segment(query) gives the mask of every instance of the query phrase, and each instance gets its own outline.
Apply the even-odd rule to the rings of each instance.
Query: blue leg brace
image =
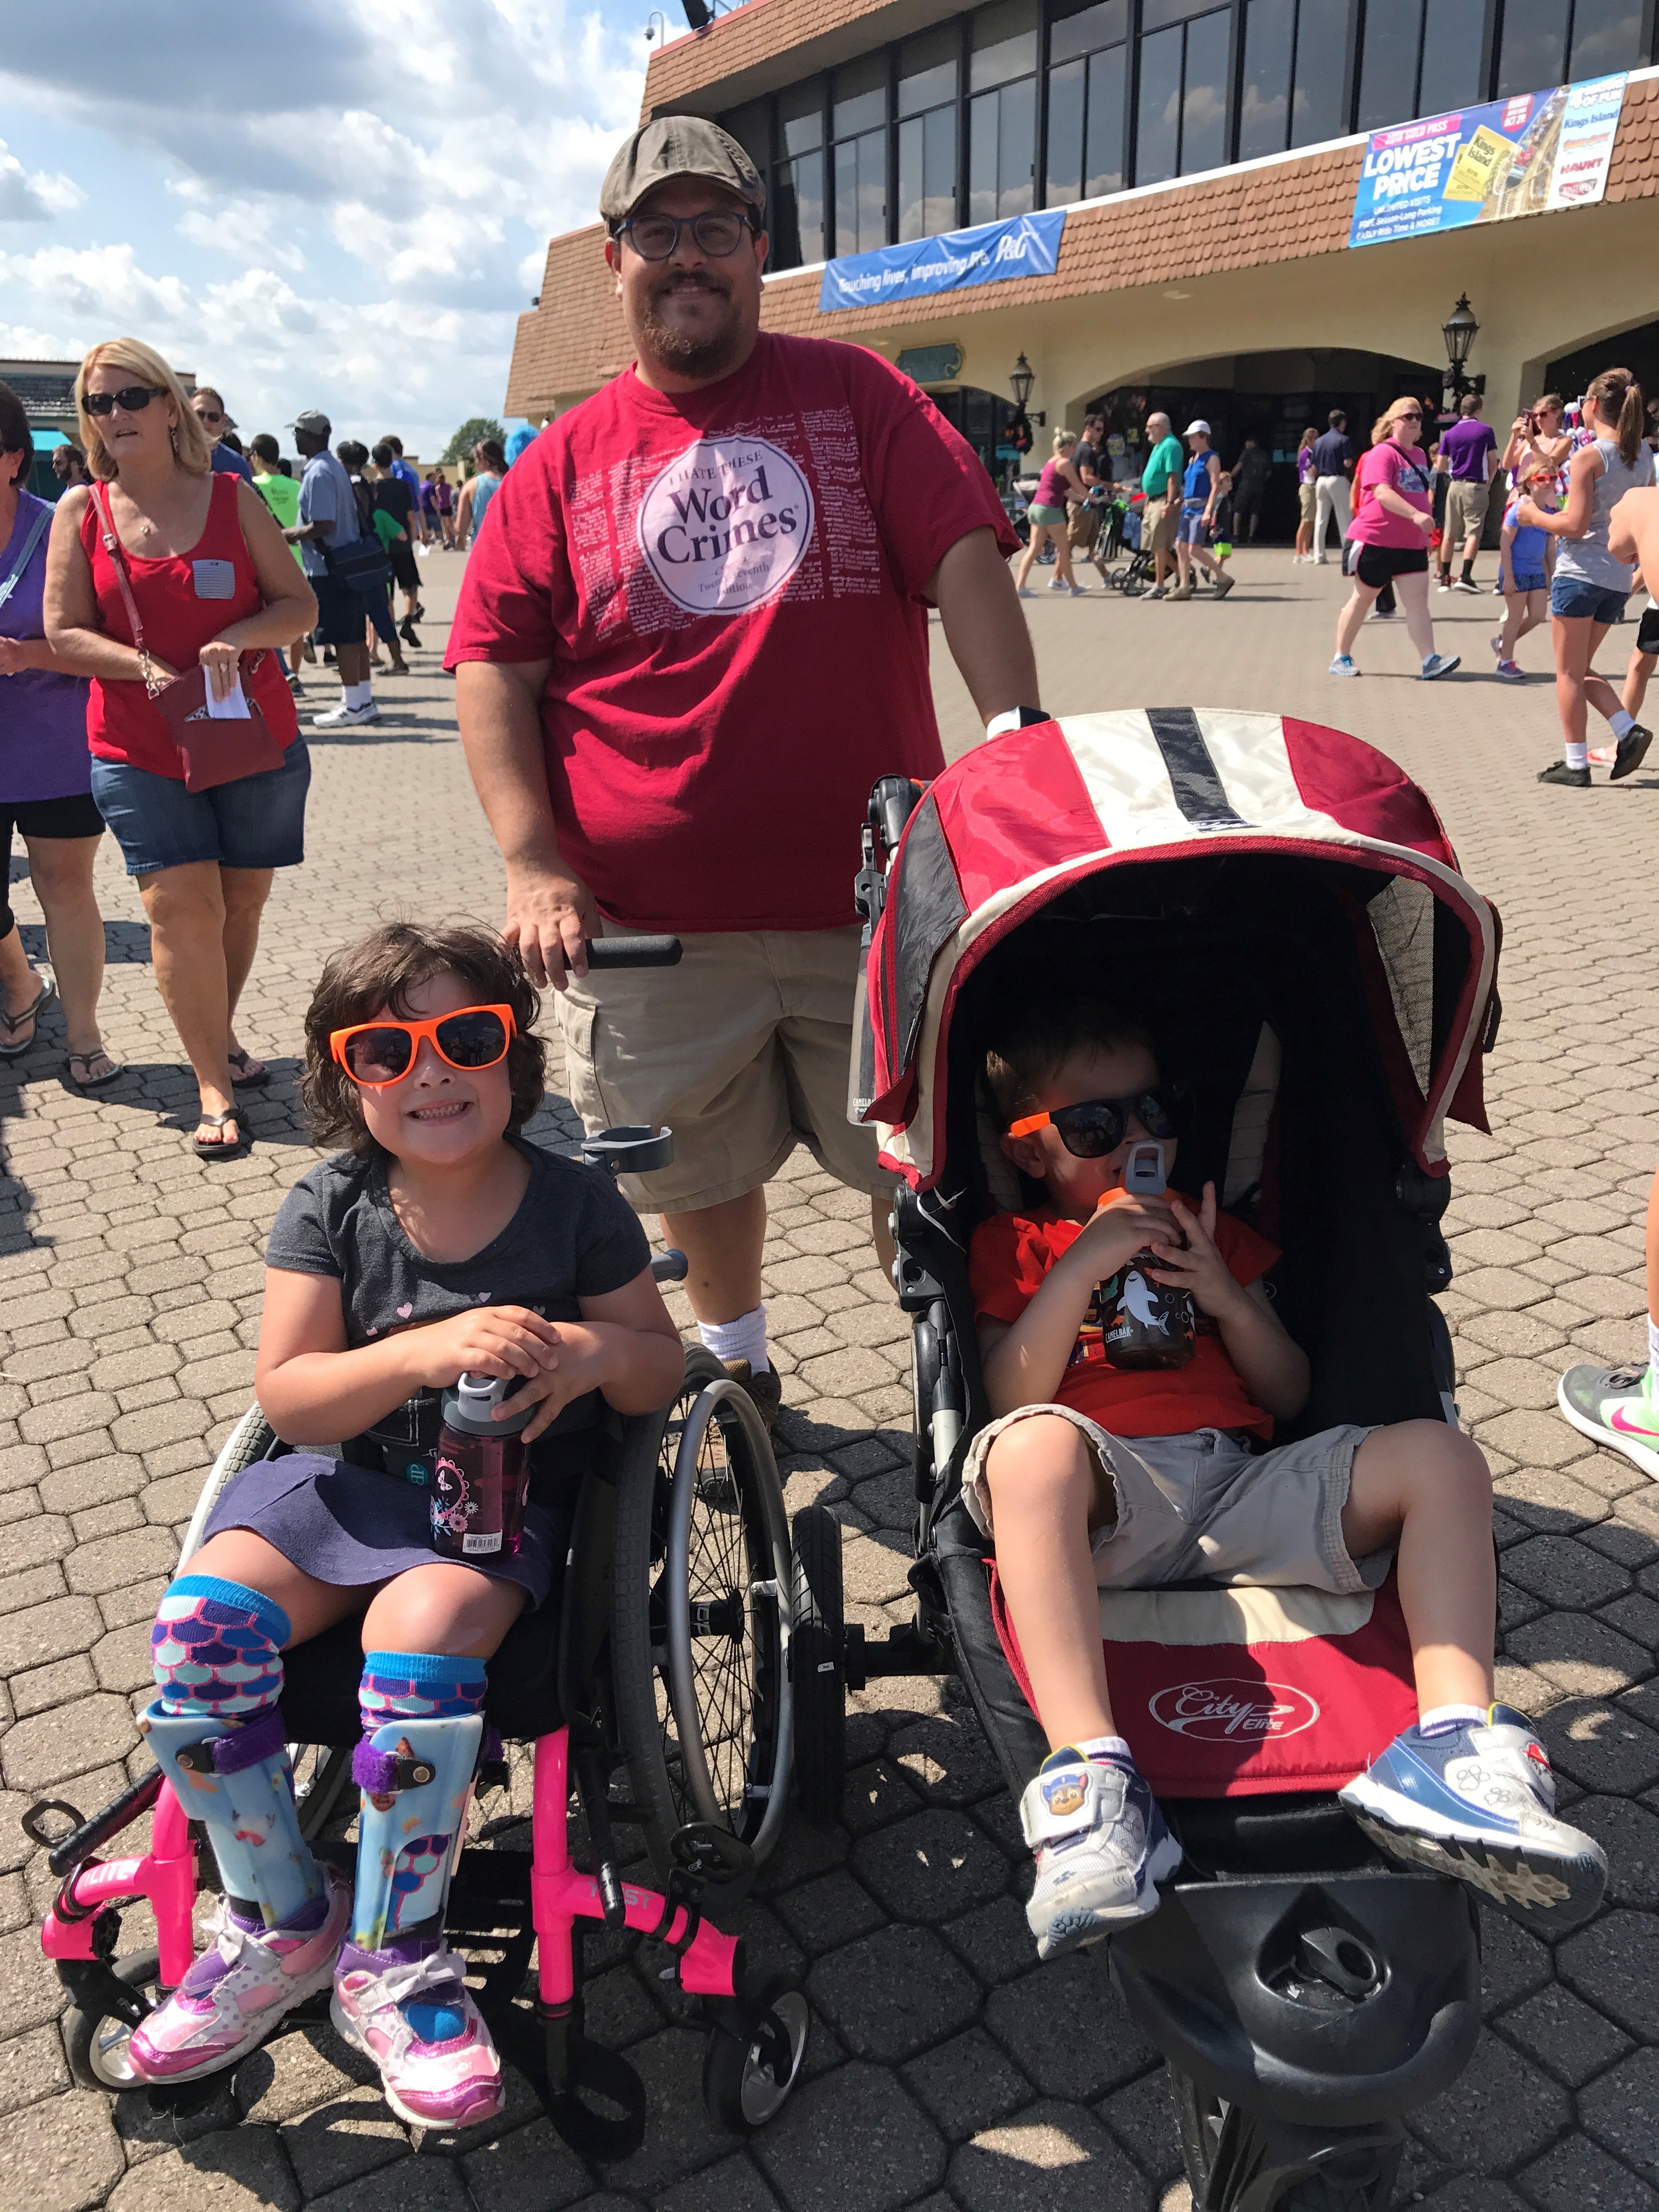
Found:
[[[320,1869],[299,1831],[285,1733],[276,1703],[283,1680],[280,1650],[291,1632],[284,1610],[257,1591],[214,1577],[186,1574],[165,1592],[152,1634],[152,1659],[160,1695],[141,1719],[140,1725],[187,1814],[206,1826],[228,1896],[256,1905],[264,1925],[288,1927],[325,1909]]]

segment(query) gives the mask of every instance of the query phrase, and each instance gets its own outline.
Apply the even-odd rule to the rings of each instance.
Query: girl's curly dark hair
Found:
[[[510,1005],[516,1026],[506,1058],[513,1098],[507,1127],[516,1132],[532,1118],[544,1094],[545,1046],[532,1030],[539,1014],[540,997],[525,975],[517,952],[476,922],[452,921],[429,927],[410,921],[385,924],[329,957],[307,1013],[305,1063],[301,1079],[301,1102],[311,1139],[319,1146],[343,1146],[362,1158],[378,1150],[366,1127],[357,1087],[331,1057],[329,1040],[332,1031],[371,1020],[384,1009],[411,1019],[408,994],[441,972],[454,973],[475,993],[477,1003]]]

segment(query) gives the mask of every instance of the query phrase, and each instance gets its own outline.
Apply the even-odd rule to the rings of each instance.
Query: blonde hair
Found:
[[[1052,447],[1053,453],[1057,456],[1066,450],[1074,447],[1079,442],[1077,434],[1062,428],[1057,428],[1053,434]]]
[[[109,482],[118,475],[117,466],[105,447],[96,422],[86,410],[83,398],[88,378],[95,368],[106,366],[131,371],[139,380],[163,388],[177,410],[178,419],[173,432],[173,450],[179,466],[190,473],[204,474],[211,471],[212,446],[177,374],[154,349],[136,338],[120,337],[94,344],[85,356],[74,383],[74,398],[88,468],[94,478]]]

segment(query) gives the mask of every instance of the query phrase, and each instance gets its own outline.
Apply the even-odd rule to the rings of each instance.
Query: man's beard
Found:
[[[677,283],[647,297],[640,316],[635,341],[654,366],[674,374],[704,380],[715,379],[730,366],[743,341],[742,317],[730,293],[719,294],[713,286],[686,287]],[[709,335],[698,337],[664,322],[657,313],[657,300],[681,289],[699,289],[725,299],[726,313],[720,325]]]

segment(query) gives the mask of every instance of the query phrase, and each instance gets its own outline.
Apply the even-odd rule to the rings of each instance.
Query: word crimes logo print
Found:
[[[1149,1711],[1161,1726],[1180,1735],[1212,1742],[1256,1741],[1298,1734],[1318,1720],[1320,1708],[1312,1698],[1296,1687],[1249,1680],[1225,1678],[1178,1685],[1161,1690],[1150,1702]]]
[[[799,565],[812,536],[814,513],[811,488],[798,465],[778,447],[763,440],[724,436],[698,441],[665,467],[647,489],[638,512],[638,539],[644,559],[659,584],[677,605],[694,614],[736,616],[777,595]]]

